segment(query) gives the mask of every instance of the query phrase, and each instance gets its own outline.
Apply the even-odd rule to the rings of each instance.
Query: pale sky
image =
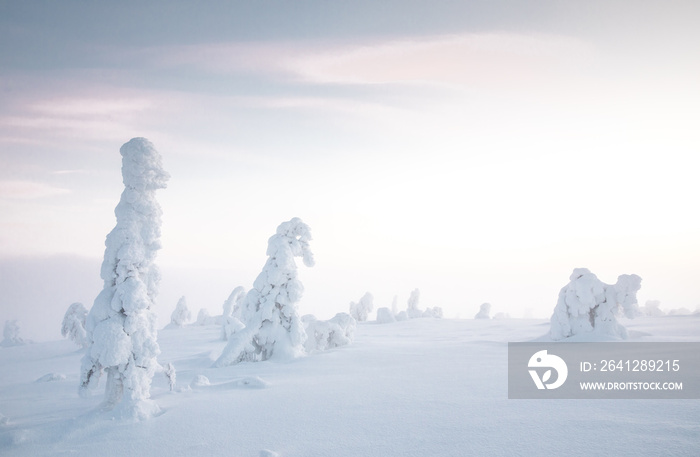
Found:
[[[299,312],[329,318],[369,291],[375,295],[375,306],[390,306],[395,294],[402,310],[412,289],[421,289],[421,307],[443,306],[446,316],[472,318],[484,301],[514,317],[549,317],[573,268],[587,267],[605,282],[614,283],[619,274],[636,273],[643,278],[639,301],[660,300],[662,309],[699,308],[700,244],[699,171],[700,122],[700,4],[694,1],[363,1],[64,2],[0,0],[0,303],[0,321],[19,319],[29,338],[57,338],[63,313],[74,300],[90,307],[101,286],[99,271],[106,234],[115,226],[114,210],[122,190],[119,147],[133,137],[143,136],[155,143],[172,178],[158,198],[163,208],[163,248],[157,257],[164,276],[156,309],[164,326],[179,297],[185,295],[194,312],[205,306],[214,315],[236,285],[249,288],[265,262],[266,243],[279,223],[298,216],[312,228],[316,267],[298,266],[306,290]]]

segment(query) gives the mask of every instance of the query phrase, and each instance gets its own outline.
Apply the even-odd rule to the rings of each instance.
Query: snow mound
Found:
[[[47,382],[62,381],[66,379],[66,376],[62,374],[54,373],[49,373],[37,379],[35,382],[40,383]]]
[[[210,381],[206,376],[202,375],[198,375],[193,378],[193,379],[190,384],[190,387],[196,388],[197,387],[204,387],[209,386],[211,385]]]

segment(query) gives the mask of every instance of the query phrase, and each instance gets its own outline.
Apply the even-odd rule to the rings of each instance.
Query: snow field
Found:
[[[614,455],[696,455],[700,438],[700,401],[637,400],[507,400],[507,341],[530,341],[548,333],[549,323],[542,320],[469,320],[415,319],[391,324],[363,323],[357,326],[354,343],[289,361],[246,362],[222,368],[211,367],[227,343],[221,340],[220,326],[190,326],[160,330],[158,338],[161,349],[160,364],[172,362],[178,369],[176,391],[170,392],[167,377],[157,373],[151,391],[163,414],[145,421],[112,420],[111,413],[96,410],[103,394],[81,399],[77,394],[81,353],[70,340],[0,349],[0,412],[8,421],[0,426],[0,456],[78,456],[165,455],[170,457],[200,455],[253,457],[261,455],[298,456],[399,456]],[[700,317],[667,317],[626,320],[630,341],[698,341]],[[48,373],[64,374],[67,379],[48,382],[35,382]],[[211,381],[209,386],[189,386],[200,375]]]

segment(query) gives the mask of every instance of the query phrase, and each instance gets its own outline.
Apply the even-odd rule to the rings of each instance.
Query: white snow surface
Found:
[[[77,395],[81,351],[69,340],[0,348],[0,453],[3,457],[30,456],[87,456],[116,457],[139,455],[178,457],[195,455],[255,457],[262,455],[309,457],[541,456],[546,455],[589,456],[644,456],[659,455],[696,456],[700,439],[700,400],[507,400],[507,342],[547,338],[548,320],[485,320],[413,319],[389,324],[359,323],[352,344],[285,361],[246,362],[217,369],[211,365],[224,346],[219,325],[170,328],[159,331],[160,364],[173,363],[178,369],[177,387],[171,392],[166,376],[158,373],[152,382],[151,397],[160,406],[161,414],[146,420],[113,420],[114,412],[98,410],[103,395],[81,398]],[[626,323],[630,341],[700,341],[700,316],[642,317]],[[48,373],[61,373],[50,382],[36,382]]]

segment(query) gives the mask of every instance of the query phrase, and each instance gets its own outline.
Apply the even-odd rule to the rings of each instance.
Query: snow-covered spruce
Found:
[[[302,257],[304,264],[311,268],[314,264],[313,255],[309,247],[311,236],[310,229],[300,218],[294,218],[279,225],[276,232],[268,241],[267,253],[269,257],[263,269],[254,282],[254,287],[247,294],[241,310],[241,318],[246,328],[232,335],[219,359],[215,362],[215,366],[221,367],[244,361],[263,361],[272,357],[281,358],[292,358],[304,352],[303,346],[306,335],[296,307],[303,293],[302,283],[297,279],[297,269],[294,257]]]
[[[373,296],[370,292],[366,292],[360,299],[358,303],[352,302],[350,303],[349,308],[350,315],[358,322],[363,322],[367,321],[369,314],[373,311],[374,307],[373,300],[374,300]]]
[[[67,337],[72,341],[82,348],[88,347],[89,343],[85,327],[87,314],[87,310],[82,303],[77,302],[70,305],[65,314],[62,322],[61,333],[64,338]]]
[[[149,400],[151,382],[158,365],[156,358],[160,351],[157,343],[156,316],[152,310],[157,292],[160,275],[154,261],[160,247],[161,221],[161,209],[155,198],[156,190],[165,188],[169,176],[163,169],[160,155],[149,141],[143,138],[134,138],[121,147],[123,183],[125,187],[115,211],[116,225],[106,238],[106,247],[101,272],[104,285],[87,317],[86,326],[90,346],[82,361],[80,392],[84,395],[97,385],[103,372],[108,373],[103,408],[109,410],[119,405],[124,415],[139,418],[147,417],[157,412],[158,407]]]
[[[26,343],[24,339],[19,336],[20,330],[19,324],[17,320],[6,320],[3,331],[3,339],[0,343],[0,346],[5,347],[15,346],[22,345]]]
[[[241,307],[245,298],[245,289],[241,286],[237,286],[232,292],[224,303],[223,305],[222,324],[222,338],[227,341],[231,336],[245,327],[245,326],[241,321]]]
[[[418,318],[423,317],[423,312],[418,308],[420,297],[420,291],[416,287],[411,293],[408,300],[407,305],[407,309],[406,311],[408,318]]]
[[[327,321],[322,321],[318,320],[312,315],[307,315],[302,318],[307,336],[304,346],[307,352],[322,351],[336,347],[346,345],[352,342],[357,323],[356,319],[346,313],[338,313],[334,317]]]
[[[181,327],[191,320],[192,317],[191,312],[187,306],[186,297],[182,296],[178,301],[175,309],[171,315],[171,325],[177,327]]]
[[[377,312],[376,323],[384,324],[396,322],[395,316],[389,308],[385,307],[377,308]]]
[[[476,314],[474,318],[477,319],[489,319],[492,317],[490,316],[491,310],[491,304],[489,303],[483,303],[480,307],[480,308],[477,314]]]
[[[573,271],[569,284],[562,288],[551,319],[550,337],[554,340],[559,340],[579,334],[595,331],[599,334],[623,339],[627,338],[627,331],[615,318],[621,314],[629,318],[633,318],[640,314],[635,293],[641,288],[641,278],[636,275],[620,275],[616,284],[612,285],[605,284],[586,268],[578,268]]]

